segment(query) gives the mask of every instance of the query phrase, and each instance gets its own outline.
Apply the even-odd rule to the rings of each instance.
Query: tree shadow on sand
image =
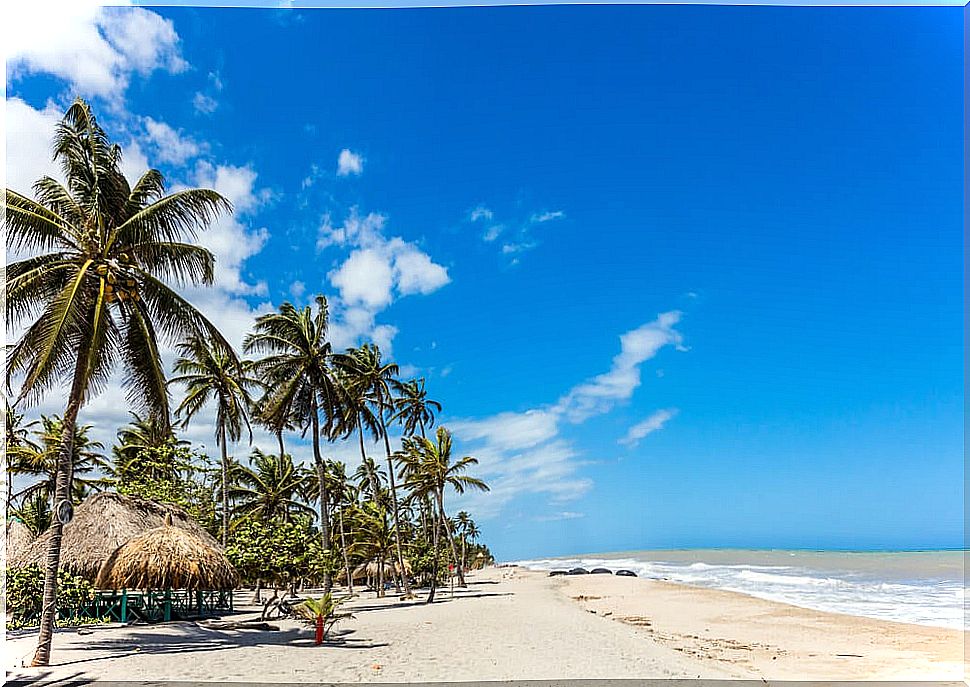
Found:
[[[356,604],[347,607],[353,613],[381,610],[387,610],[421,606],[429,606],[425,598],[405,601],[391,601],[386,603]],[[457,593],[454,597],[450,597],[450,592],[446,591],[443,593],[439,590],[434,602],[430,605],[435,606],[448,603],[457,602],[467,599],[513,596],[512,592],[505,592],[501,593],[493,592],[465,593]]]
[[[289,629],[274,631],[254,631],[248,630],[228,631],[203,628],[193,624],[169,625],[165,626],[166,631],[177,626],[177,634],[153,632],[147,628],[143,631],[128,633],[124,637],[97,639],[85,643],[84,648],[98,654],[89,658],[57,662],[59,666],[73,665],[97,661],[106,661],[135,654],[148,655],[168,655],[218,651],[230,649],[264,646],[289,646],[300,649],[307,648],[368,649],[387,646],[387,643],[376,643],[348,636],[355,630],[346,630],[332,633],[323,646],[316,646],[311,633],[304,629]]]

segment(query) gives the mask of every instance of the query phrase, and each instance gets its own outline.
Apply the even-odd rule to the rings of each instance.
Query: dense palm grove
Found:
[[[121,149],[110,143],[85,102],[75,101],[54,136],[54,157],[61,165],[66,185],[46,176],[35,184],[32,198],[7,189],[5,226],[9,251],[30,256],[7,265],[6,313],[11,329],[25,332],[8,350],[6,427],[8,510],[36,535],[50,528],[52,536],[46,570],[36,665],[48,663],[62,526],[52,514],[57,504],[105,489],[180,505],[221,541],[245,580],[253,585],[292,588],[302,585],[354,584],[361,567],[380,595],[387,586],[409,595],[413,584],[430,586],[428,601],[451,570],[463,584],[465,570],[491,560],[488,548],[478,543],[479,530],[466,512],[449,517],[447,494],[489,488],[468,472],[478,461],[453,455],[450,432],[434,424],[442,405],[428,397],[424,379],[401,379],[398,368],[373,343],[339,352],[328,342],[328,303],[322,295],[302,309],[289,303],[255,321],[239,355],[207,318],[177,293],[180,286],[212,284],[215,264],[211,253],[194,242],[198,232],[232,207],[215,191],[191,188],[166,195],[161,173],[149,169],[132,187],[121,172]],[[84,404],[120,372],[133,415],[109,451],[89,438],[91,427],[77,423]],[[63,413],[27,423],[23,410],[63,383],[70,388]],[[179,437],[180,430],[209,417],[219,454],[214,460]],[[360,464],[351,475],[346,465],[327,456],[330,444],[349,439],[360,447]],[[286,449],[295,437],[310,444],[313,464],[306,466]],[[275,446],[252,446],[254,425],[276,437]],[[167,343],[178,355],[170,375],[160,353]],[[230,448],[249,445],[245,456],[230,455]]]

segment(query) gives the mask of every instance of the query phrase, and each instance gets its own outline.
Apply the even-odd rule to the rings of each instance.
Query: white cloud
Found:
[[[619,443],[630,446],[635,446],[644,438],[650,434],[661,429],[670,420],[679,412],[675,409],[661,409],[653,413],[642,421],[631,426],[625,436],[619,440]]]
[[[6,144],[5,187],[32,197],[32,186],[41,177],[47,175],[62,179],[59,169],[52,159],[52,138],[57,124],[64,113],[50,101],[41,111],[34,108],[18,97],[6,99],[5,110]]]
[[[328,275],[331,282],[338,290],[343,301],[351,305],[359,304],[371,309],[381,309],[390,304],[392,298],[393,272],[391,265],[387,258],[373,249],[359,249],[352,252],[343,264]]]
[[[304,282],[298,280],[290,284],[289,290],[290,294],[294,300],[300,300],[303,296],[306,291],[306,286]]]
[[[572,444],[559,436],[564,422],[581,423],[595,415],[608,412],[619,402],[629,399],[640,383],[640,366],[668,345],[683,350],[681,334],[673,329],[681,317],[677,311],[659,314],[654,320],[620,336],[621,349],[608,372],[576,385],[555,403],[521,412],[502,412],[485,418],[452,420],[448,425],[464,446],[467,442],[469,452],[480,460],[479,471],[493,489],[487,499],[468,496],[480,518],[493,517],[507,502],[525,495],[545,494],[553,503],[565,502],[582,496],[592,485],[592,481],[577,474],[583,463]],[[649,418],[656,426],[643,422],[631,429],[630,441],[636,441],[662,426],[676,411],[666,410]]]
[[[338,157],[337,176],[348,176],[353,175],[357,176],[362,175],[364,159],[358,154],[353,152],[348,149],[342,149]]]
[[[470,212],[469,217],[470,221],[474,222],[481,219],[490,220],[493,216],[493,212],[486,207],[479,205]]]
[[[467,221],[473,224],[486,226],[481,236],[485,243],[494,243],[501,236],[506,237],[499,248],[501,255],[508,256],[510,265],[518,264],[520,260],[519,255],[537,247],[540,243],[534,236],[537,226],[564,218],[565,214],[562,210],[535,212],[529,215],[506,221],[491,222],[496,214],[482,204],[469,211]]]
[[[196,112],[203,114],[212,114],[218,107],[218,102],[212,97],[201,92],[196,92],[193,98],[193,106]]]
[[[8,83],[26,74],[45,73],[61,78],[80,94],[116,99],[125,91],[133,72],[145,76],[158,69],[177,74],[188,66],[179,53],[179,39],[172,22],[149,10],[136,7],[101,7],[93,0],[60,3],[26,2],[6,3],[3,38]]]
[[[198,161],[191,180],[193,186],[214,189],[228,199],[234,207],[234,213],[230,216],[223,215],[199,236],[199,243],[212,251],[216,258],[215,286],[229,293],[237,295],[261,295],[267,292],[266,282],[248,283],[242,274],[242,267],[246,260],[258,253],[270,237],[267,228],[252,228],[248,221],[249,215],[266,202],[269,196],[268,190],[256,188],[257,173],[251,166],[215,165],[207,161]]]
[[[656,319],[622,335],[621,340],[621,352],[614,357],[612,366],[608,372],[593,378],[573,389],[559,401],[558,406],[571,421],[580,422],[593,415],[606,412],[618,401],[629,399],[641,382],[640,365],[655,356],[660,349],[670,344],[682,350],[682,335],[673,328],[680,320],[679,311],[670,311],[659,315]]]
[[[533,214],[530,220],[533,223],[543,223],[554,220],[564,218],[566,214],[562,211],[547,211],[542,213]]]
[[[169,163],[175,165],[181,165],[191,158],[196,157],[204,147],[189,137],[185,136],[181,130],[177,130],[165,123],[146,116],[143,121],[146,134],[146,140],[151,147],[155,159],[161,163]]]
[[[426,295],[432,293],[451,281],[446,268],[433,262],[427,254],[417,249],[412,245],[405,245],[395,251],[394,262],[394,268],[397,280],[397,288],[402,295],[419,294]]]
[[[378,344],[388,354],[397,328],[376,324],[376,316],[397,298],[417,294],[430,295],[451,281],[445,267],[434,262],[429,255],[401,237],[387,238],[384,233],[387,217],[377,213],[362,215],[354,207],[341,225],[335,225],[330,214],[324,217],[319,230],[317,248],[321,251],[333,248],[350,249],[350,253],[327,276],[339,293],[334,303],[331,331],[335,349],[354,345],[362,338],[368,338]]]

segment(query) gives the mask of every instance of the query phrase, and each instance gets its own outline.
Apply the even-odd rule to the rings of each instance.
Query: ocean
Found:
[[[594,554],[516,561],[518,565],[535,570],[567,570],[574,567],[593,568],[630,569],[643,578],[664,579],[672,582],[731,591],[811,609],[910,623],[958,629],[970,629],[965,611],[964,550],[873,552],[778,550],[691,549],[687,550],[652,550]]]

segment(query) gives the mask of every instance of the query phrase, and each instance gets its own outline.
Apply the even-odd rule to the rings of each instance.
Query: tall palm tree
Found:
[[[424,378],[395,383],[395,388],[399,394],[394,401],[395,414],[392,419],[401,422],[406,436],[413,436],[419,430],[421,437],[426,437],[426,429],[433,426],[436,418],[435,413],[442,411],[442,405],[437,401],[428,398]]]
[[[167,445],[180,446],[188,446],[189,442],[177,439],[172,429],[171,424],[156,417],[143,418],[137,412],[130,412],[132,419],[129,424],[119,429],[117,433],[117,442],[112,448],[113,459],[117,465],[132,460],[140,452],[147,449],[160,448]]]
[[[339,389],[328,364],[332,348],[327,339],[329,316],[326,298],[320,295],[315,298],[316,313],[308,306],[299,310],[286,301],[281,305],[278,312],[261,316],[256,321],[253,333],[246,336],[244,351],[264,356],[254,363],[254,369],[268,389],[261,402],[263,421],[280,431],[294,417],[311,430],[315,470],[318,476],[318,501],[322,540],[325,556],[329,553],[329,526],[327,480],[323,478],[325,467],[320,446],[322,413],[328,427],[332,424],[340,403]],[[331,579],[328,571],[324,576],[324,588],[329,591]]]
[[[238,509],[242,517],[263,520],[278,519],[289,522],[294,516],[302,514],[313,514],[314,510],[303,502],[301,497],[305,488],[306,471],[294,463],[293,457],[286,453],[283,457],[273,454],[263,453],[259,448],[253,448],[249,467],[238,464],[233,465],[229,494],[238,504]]]
[[[438,427],[435,442],[425,437],[405,437],[404,445],[402,475],[405,479],[405,485],[418,494],[430,494],[437,505],[439,521],[448,539],[456,566],[460,585],[465,585],[463,570],[455,545],[453,533],[444,506],[445,488],[451,486],[459,495],[469,488],[486,491],[490,489],[483,480],[463,474],[470,466],[477,465],[478,459],[469,456],[463,457],[452,463],[451,455],[452,447],[452,436],[446,428]]]
[[[387,430],[387,415],[393,411],[395,399],[393,393],[399,368],[395,363],[383,363],[379,348],[374,344],[365,344],[357,348],[349,349],[346,353],[333,356],[335,364],[341,372],[348,397],[363,400],[355,409],[362,425],[367,417],[366,424],[380,431],[378,436],[383,439],[385,447],[391,499],[391,509],[395,528],[398,534],[395,538],[396,554],[406,596],[412,596],[401,545],[400,517],[391,447]]]
[[[183,416],[186,424],[205,407],[213,403],[216,409],[215,428],[216,441],[221,450],[222,542],[223,546],[227,545],[230,516],[229,499],[229,466],[228,443],[240,441],[244,427],[248,431],[251,444],[252,434],[248,411],[253,402],[249,389],[259,386],[260,382],[249,374],[253,364],[249,361],[240,361],[232,354],[196,335],[192,335],[178,345],[179,357],[174,366],[176,375],[169,383],[185,385],[186,395],[176,410],[176,416]]]
[[[366,502],[353,508],[352,529],[354,541],[351,548],[354,554],[377,564],[377,597],[384,596],[384,570],[387,559],[392,557],[397,538],[394,530],[388,526],[388,519],[384,507],[378,503]]]
[[[188,189],[166,195],[162,174],[150,169],[131,187],[121,170],[121,148],[111,143],[84,101],[77,99],[57,126],[53,143],[54,159],[60,163],[66,185],[46,176],[33,185],[34,199],[7,188],[5,223],[8,251],[29,256],[6,266],[6,317],[12,331],[27,323],[25,332],[7,352],[7,386],[22,378],[18,400],[35,401],[47,390],[64,382],[69,383],[54,502],[70,501],[72,443],[79,410],[89,398],[101,391],[117,362],[122,364],[129,403],[137,411],[169,418],[169,402],[159,347],[159,336],[174,342],[191,332],[204,331],[221,340],[214,326],[168,284],[212,284],[215,259],[208,250],[190,242],[221,213],[231,211],[231,204],[214,190]],[[31,665],[49,664],[63,524],[55,520],[47,559],[38,645]]]

